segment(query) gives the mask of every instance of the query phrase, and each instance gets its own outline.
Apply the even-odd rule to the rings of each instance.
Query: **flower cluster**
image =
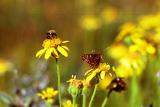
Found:
[[[158,15],[150,15],[144,16],[139,19],[137,23],[130,22],[126,23],[122,26],[120,31],[115,41],[109,49],[108,52],[109,55],[118,62],[117,66],[116,67],[116,72],[118,76],[123,77],[128,77],[134,74],[135,73],[136,75],[140,75],[144,69],[146,65],[145,63],[149,57],[155,57],[159,48],[160,44],[159,39],[160,41],[159,31],[160,27],[159,22],[160,24],[159,17],[160,19],[160,14],[156,14]]]
[[[90,3],[89,2],[92,2],[90,1],[87,3],[89,3],[90,4],[82,4],[82,8],[85,10],[86,9],[88,10],[89,14],[82,14],[82,17],[80,19],[80,24],[81,28],[85,30],[86,31],[94,31],[103,27],[105,26],[103,25],[114,23],[117,21],[119,14],[119,12],[117,8],[113,6],[108,6],[110,5],[105,6],[102,8],[101,9],[98,13],[96,12],[91,11],[92,9],[93,6],[91,6],[95,3],[93,0],[92,3]],[[90,7],[91,9],[89,9]]]
[[[89,64],[90,68],[90,69],[85,72],[84,77],[86,77],[82,80],[78,79],[75,78],[77,77],[72,75],[72,78],[66,82],[70,82],[68,90],[71,95],[72,95],[73,101],[73,105],[75,105],[76,99],[76,98],[78,95],[82,95],[83,97],[83,106],[87,105],[86,104],[85,101],[88,94],[89,87],[90,88],[94,86],[94,90],[90,101],[89,103],[89,107],[93,106],[92,105],[93,100],[97,89],[98,84],[99,86],[99,87],[105,90],[106,90],[110,91],[107,93],[109,94],[113,91],[120,92],[125,90],[126,88],[126,84],[124,80],[122,78],[116,77],[116,75],[113,68],[112,70],[110,66],[110,65],[103,62],[102,61],[102,55],[100,54],[90,53],[92,54],[82,54],[82,57],[81,55],[82,61],[83,61]],[[108,95],[107,97],[109,97]]]
[[[82,95],[83,97],[83,104],[85,107],[86,103],[86,100],[88,93],[89,88],[95,87],[92,95],[91,100],[89,103],[89,107],[91,107],[95,94],[98,84],[101,88],[101,84],[106,84],[104,89],[107,90],[109,90],[109,93],[113,91],[115,91],[119,92],[125,90],[126,84],[121,78],[118,77],[117,78],[113,69],[111,69],[110,65],[102,61],[102,54],[92,53],[90,54],[82,54],[81,59],[82,57],[82,61],[86,62],[90,67],[86,72],[84,75],[84,79],[77,79],[75,75],[74,77],[72,74],[72,78],[67,81],[69,84],[68,92],[70,93],[73,99],[73,100],[72,104],[70,100],[62,104],[65,104],[64,107],[68,107],[72,106],[73,107],[77,107],[77,105],[76,100],[78,95]],[[52,57],[56,58],[57,69],[58,83],[58,88],[59,92],[55,90],[52,88],[48,88],[40,93],[36,94],[39,96],[50,106],[52,106],[54,101],[54,97],[58,94],[59,100],[59,106],[62,107],[61,93],[60,86],[60,74],[58,62],[58,59],[60,55],[61,54],[66,57],[68,56],[68,47],[63,45],[65,43],[70,42],[68,41],[62,41],[59,37],[58,39],[56,32],[53,30],[49,30],[51,31],[48,31],[46,39],[43,42],[43,49],[39,50],[36,55],[36,57],[41,57],[44,53],[44,58],[47,59],[49,59],[52,55]]]

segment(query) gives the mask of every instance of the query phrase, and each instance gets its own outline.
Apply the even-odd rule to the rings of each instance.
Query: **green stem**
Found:
[[[46,104],[49,106],[47,107],[52,107],[52,105],[50,104]]]
[[[141,100],[140,96],[138,83],[138,79],[136,74],[134,73],[132,77],[131,84],[131,96],[130,103],[130,107],[140,107],[141,103],[140,98]]]
[[[89,107],[92,107],[92,105],[96,92],[98,85],[96,84],[94,88],[94,89],[91,99],[89,103]]]
[[[106,103],[107,105],[108,97],[105,97],[105,98],[101,106],[101,107],[105,107]]]
[[[82,90],[82,94],[83,98],[82,99],[83,103],[82,101],[82,107],[86,107],[86,100],[88,93],[88,87],[86,86],[84,86]]]
[[[58,59],[56,59],[56,63],[57,71],[58,83],[58,90],[59,102],[60,107],[62,107],[61,104],[62,104],[61,101],[61,92],[60,85],[61,87],[60,75],[60,71],[59,66]]]
[[[104,99],[103,103],[102,103],[101,107],[105,107],[107,103],[109,97],[112,91],[110,90],[107,95]]]
[[[51,103],[47,101],[45,101],[45,102],[47,106],[48,107],[52,107],[52,103]]]
[[[83,98],[82,107],[86,107],[86,95],[83,95]]]
[[[76,107],[76,97],[78,96],[72,96],[73,100],[73,104],[72,107]]]

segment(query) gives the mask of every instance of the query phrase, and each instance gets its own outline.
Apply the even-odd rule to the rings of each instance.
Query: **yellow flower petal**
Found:
[[[148,45],[146,51],[150,54],[154,54],[156,51],[155,47],[151,46],[153,45]]]
[[[66,46],[60,46],[63,48],[68,51],[69,51],[69,48]]]
[[[92,73],[90,72],[94,69],[89,69],[89,71],[88,69],[84,75],[86,76],[90,73]]]
[[[53,50],[54,56],[55,54],[57,59],[59,56],[57,51],[54,47]]]
[[[50,48],[51,45],[53,45],[53,40],[47,39],[46,38],[43,42],[42,46],[45,48]]]
[[[48,60],[54,50],[54,48],[51,48],[47,49],[47,50],[45,54],[45,59]]]
[[[96,75],[96,73],[92,73],[91,75],[87,76],[86,80],[89,84],[90,82]]]
[[[40,50],[36,53],[36,57],[39,57],[39,59],[42,55],[42,53],[43,55],[46,50],[46,48]]]
[[[12,63],[8,62],[7,60],[3,59],[0,58],[0,76],[4,74],[8,71],[12,70],[13,68],[13,67]]]
[[[102,79],[106,78],[105,77],[106,72],[104,71],[103,70],[100,74],[100,78]]]
[[[71,100],[68,100],[64,102],[63,107],[72,107],[72,103]],[[77,106],[76,105],[76,107],[77,107]]]
[[[57,49],[63,56],[68,57],[68,54],[65,49],[60,46],[58,46]]]
[[[71,41],[69,41],[62,41],[62,43],[67,43]]]
[[[41,93],[37,93],[36,95],[41,97],[43,95]]]

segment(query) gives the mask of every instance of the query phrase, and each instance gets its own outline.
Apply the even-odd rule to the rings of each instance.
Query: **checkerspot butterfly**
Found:
[[[88,63],[91,68],[97,68],[99,65],[102,59],[102,55],[100,54],[96,54],[92,53],[94,54],[83,54],[81,55],[82,61],[86,62],[87,63]]]

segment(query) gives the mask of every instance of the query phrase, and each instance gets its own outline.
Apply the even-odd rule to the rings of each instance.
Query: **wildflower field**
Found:
[[[0,3],[0,107],[160,107],[160,0],[105,0],[76,0],[72,1],[64,0],[1,0]]]

